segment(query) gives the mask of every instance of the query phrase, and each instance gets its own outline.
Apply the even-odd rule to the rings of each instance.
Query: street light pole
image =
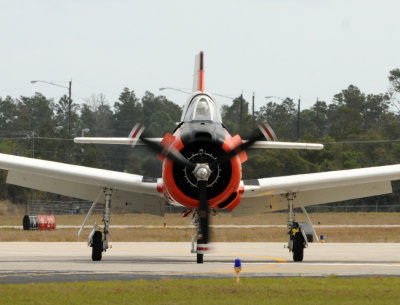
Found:
[[[172,90],[180,92],[187,94],[191,94],[194,92],[189,92],[179,88],[167,87],[163,87],[159,88],[160,91],[167,90]],[[234,100],[235,99],[229,96],[221,95],[222,94],[210,93],[214,96],[216,96],[226,98],[232,100]]]
[[[275,98],[280,100],[283,101],[286,99],[281,97],[275,96],[265,96],[266,99]]]
[[[33,85],[34,84],[38,82],[44,83],[59,87],[68,89],[68,129],[69,135],[71,132],[71,117],[72,99],[71,97],[72,93],[72,82],[70,79],[69,83],[69,87],[65,86],[46,81],[40,80],[32,80],[30,81]]]
[[[188,94],[192,94],[191,93],[186,91],[179,88],[167,87],[163,87],[159,88],[160,91],[167,90],[172,90]]]

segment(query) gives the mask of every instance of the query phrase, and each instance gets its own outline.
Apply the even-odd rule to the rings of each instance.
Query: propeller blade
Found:
[[[196,166],[196,165],[188,160],[178,151],[174,149],[170,149],[166,147],[159,143],[151,141],[143,137],[140,137],[141,141],[148,147],[152,150],[170,160],[180,164],[187,167],[192,170],[194,170]]]
[[[216,165],[216,163],[223,163],[227,162],[232,158],[251,147],[255,142],[260,140],[263,139],[263,136],[260,132],[247,141],[241,144],[234,148],[230,151],[220,156],[212,165]]]
[[[206,244],[208,243],[209,235],[209,207],[207,199],[207,191],[206,189],[207,185],[207,181],[205,180],[201,180],[198,182],[200,194],[199,195],[199,206],[198,210],[200,223],[200,229],[202,237],[202,243]]]

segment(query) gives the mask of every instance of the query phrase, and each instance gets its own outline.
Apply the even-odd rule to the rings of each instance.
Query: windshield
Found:
[[[199,96],[192,101],[189,106],[186,113],[184,121],[204,120],[215,121],[219,122],[220,120],[217,114],[218,113],[215,104],[211,99],[206,96]]]

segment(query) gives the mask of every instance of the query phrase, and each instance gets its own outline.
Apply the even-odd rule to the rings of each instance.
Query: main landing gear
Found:
[[[102,252],[106,252],[107,249],[112,248],[108,243],[109,230],[110,218],[111,202],[111,198],[113,190],[108,188],[104,188],[105,198],[105,206],[103,214],[103,220],[104,226],[103,233],[99,230],[99,226],[95,223],[92,231],[89,236],[88,240],[88,244],[92,249],[92,261],[100,261],[102,258]],[[102,238],[104,234],[104,239]]]

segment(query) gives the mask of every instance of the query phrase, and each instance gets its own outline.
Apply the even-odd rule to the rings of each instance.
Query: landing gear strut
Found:
[[[288,248],[293,254],[293,261],[298,262],[302,262],[304,253],[304,249],[307,245],[307,242],[301,227],[295,220],[295,216],[293,204],[294,199],[297,194],[291,193],[286,195],[288,202],[288,218],[287,222],[288,238]]]
[[[192,238],[191,247],[191,253],[196,253],[197,255],[197,261],[198,265],[203,263],[204,255],[209,249],[209,245],[208,244],[204,244],[201,237],[201,229],[200,224],[199,215],[198,211],[193,211],[192,221],[191,221],[195,226],[197,231],[193,234]],[[195,246],[195,241],[196,243],[196,249]]]
[[[110,218],[111,202],[111,198],[113,190],[108,188],[104,188],[105,198],[105,206],[103,214],[103,220],[104,226],[103,233],[98,229],[96,222],[91,233],[89,236],[88,243],[92,249],[92,261],[100,261],[102,258],[102,252],[106,252],[107,249],[111,248],[108,243],[109,230]],[[104,239],[102,238],[104,234]]]

